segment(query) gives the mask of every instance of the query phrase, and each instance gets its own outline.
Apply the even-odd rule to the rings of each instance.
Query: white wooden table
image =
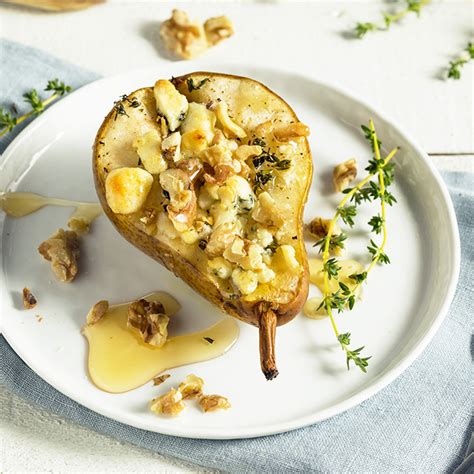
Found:
[[[474,14],[472,1],[434,1],[417,20],[412,14],[401,26],[396,25],[387,33],[375,33],[360,41],[348,39],[346,33],[355,22],[376,19],[383,5],[381,1],[359,1],[273,4],[262,0],[260,4],[210,3],[179,4],[182,8],[203,19],[224,13],[234,20],[237,33],[232,39],[209,51],[205,58],[214,61],[249,61],[259,65],[291,67],[300,72],[311,74],[344,87],[363,97],[397,120],[416,137],[440,170],[474,171],[473,116],[473,65],[465,65],[461,81],[444,81],[439,78],[443,68],[471,39]],[[166,61],[157,42],[158,23],[168,16],[173,4],[155,1],[111,0],[105,5],[72,14],[44,14],[21,8],[0,6],[0,35],[47,51],[71,62],[106,75],[154,65]],[[200,469],[123,443],[81,427],[27,403],[0,387],[0,472],[195,472]]]

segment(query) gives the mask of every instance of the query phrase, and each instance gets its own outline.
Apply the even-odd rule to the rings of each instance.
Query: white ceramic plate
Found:
[[[356,369],[346,370],[344,357],[334,337],[328,320],[314,321],[301,316],[277,331],[278,379],[266,382],[259,367],[257,330],[242,323],[239,341],[226,355],[215,360],[173,370],[173,377],[158,389],[149,384],[126,394],[114,395],[102,392],[89,381],[86,370],[86,342],[80,333],[88,308],[100,298],[116,302],[131,299],[156,289],[165,290],[176,296],[183,306],[178,316],[181,331],[201,329],[221,317],[220,312],[162,267],[127,243],[103,216],[94,225],[93,232],[85,240],[81,274],[71,286],[56,282],[35,248],[59,226],[65,226],[70,210],[50,207],[22,219],[4,219],[2,235],[1,306],[4,336],[23,360],[47,382],[71,398],[94,411],[133,426],[172,435],[202,438],[228,438],[251,437],[282,432],[318,422],[359,404],[396,378],[420,354],[440,325],[453,296],[459,268],[459,243],[455,216],[447,190],[424,152],[397,126],[359,100],[328,85],[289,73],[245,67],[199,64],[199,69],[241,74],[262,81],[286,99],[304,123],[310,124],[315,173],[305,218],[330,214],[339,197],[330,192],[330,175],[334,165],[351,157],[357,157],[362,170],[370,153],[358,127],[372,116],[386,151],[397,145],[402,148],[396,158],[397,176],[393,191],[399,203],[388,211],[389,240],[387,250],[393,264],[376,268],[359,304],[353,311],[336,317],[342,332],[351,331],[354,346],[366,345],[365,355],[373,355],[367,375]],[[122,94],[153,83],[156,79],[190,72],[188,64],[177,64],[100,80],[72,93],[37,119],[15,139],[4,155],[0,173],[0,189],[22,190],[79,200],[96,201],[91,170],[91,148],[95,133],[114,100]],[[207,392],[227,395],[234,405],[227,411],[204,415],[193,405],[183,415],[172,420],[158,417],[149,411],[147,402],[190,372],[205,378]],[[34,311],[21,310],[20,291],[27,285],[40,300]],[[352,240],[350,257],[365,254],[364,224]],[[364,223],[377,209],[368,209],[362,213]],[[44,316],[38,324],[35,314]]]

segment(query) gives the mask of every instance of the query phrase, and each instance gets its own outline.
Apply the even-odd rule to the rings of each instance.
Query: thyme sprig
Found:
[[[423,7],[427,5],[432,0],[405,0],[405,8],[402,9],[395,13],[391,13],[387,11],[382,11],[383,22],[378,23],[368,22],[358,22],[355,27],[354,33],[357,38],[362,39],[368,32],[383,31],[387,31],[393,23],[397,23],[409,13],[415,13],[419,17]]]
[[[290,159],[280,159],[276,154],[271,152],[270,147],[266,148],[266,143],[263,139],[256,137],[249,143],[252,145],[259,145],[262,149],[260,155],[254,157],[252,160],[253,165],[256,171],[254,187],[254,192],[263,188],[265,184],[275,179],[273,172],[274,170],[283,171],[287,170],[291,167],[292,163]],[[263,164],[266,167],[262,168]]]
[[[450,79],[459,80],[461,77],[461,70],[464,65],[474,59],[474,43],[469,42],[461,55],[457,59],[450,61],[447,76]]]
[[[390,162],[397,152],[398,148],[393,149],[385,159],[381,158],[380,150],[381,142],[377,137],[373,121],[369,120],[369,127],[361,126],[366,138],[370,143],[374,155],[366,169],[369,174],[357,186],[344,190],[345,195],[338,207],[328,227],[327,235],[317,243],[322,253],[323,267],[322,267],[324,286],[323,297],[319,309],[324,307],[330,319],[333,330],[340,345],[345,354],[348,370],[351,361],[364,372],[366,372],[370,357],[360,357],[364,346],[354,349],[350,349],[350,333],[340,334],[333,315],[333,309],[342,312],[347,308],[351,310],[354,306],[358,290],[377,263],[384,264],[389,264],[390,260],[384,250],[387,240],[386,215],[386,205],[392,205],[396,200],[387,188],[393,180],[393,166]],[[369,224],[376,235],[382,234],[382,241],[379,246],[371,239],[370,244],[367,248],[372,257],[371,263],[363,272],[350,275],[349,278],[354,281],[352,288],[342,282],[338,281],[339,288],[334,292],[330,292],[329,281],[333,279],[337,280],[340,268],[335,257],[330,258],[330,248],[335,246],[343,247],[347,237],[344,233],[341,243],[334,239],[333,232],[335,224],[339,218],[347,225],[351,227],[355,224],[354,218],[357,213],[357,206],[366,201],[373,201],[379,199],[381,211],[369,220]],[[378,183],[371,180],[376,177]]]
[[[53,93],[46,99],[43,101],[35,88],[23,95],[25,102],[29,103],[32,111],[17,117],[16,107],[13,107],[11,112],[0,106],[0,138],[13,130],[18,125],[30,117],[39,115],[44,111],[49,104],[71,91],[71,87],[62,82],[57,79],[49,80],[44,90]]]
[[[136,97],[129,97],[126,95],[121,95],[118,101],[114,101],[113,111],[115,111],[114,122],[119,115],[130,117],[127,112],[125,106],[128,106],[134,108],[138,108],[141,104]]]
[[[196,82],[192,79],[194,78],[189,78],[186,80],[187,88],[188,86],[188,91],[191,92],[195,90],[199,90],[205,83],[210,81],[210,78],[205,78],[200,81]]]

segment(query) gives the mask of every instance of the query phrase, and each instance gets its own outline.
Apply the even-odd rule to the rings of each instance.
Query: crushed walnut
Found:
[[[321,217],[317,217],[312,220],[306,226],[308,233],[319,241],[320,240],[327,236],[328,231],[331,220],[329,219],[324,219]],[[341,235],[342,231],[340,227],[335,223],[332,230],[332,237],[336,237]],[[329,250],[336,255],[340,255],[341,251],[341,247],[337,247]]]
[[[107,300],[101,300],[94,305],[90,310],[87,315],[86,319],[87,325],[92,325],[97,323],[105,314],[109,308],[109,304]]]
[[[90,224],[86,219],[79,217],[74,217],[70,218],[67,224],[70,230],[75,232],[79,235],[87,234],[88,233],[90,228]]]
[[[357,174],[357,163],[355,159],[352,159],[340,164],[335,167],[333,173],[333,182],[334,188],[336,192],[340,192],[347,188],[350,183],[356,178]]]
[[[234,32],[231,21],[225,16],[216,17],[208,19],[203,26],[201,23],[190,20],[186,12],[177,9],[173,9],[171,18],[163,22],[160,28],[160,35],[166,48],[171,51],[176,55],[184,59],[191,59],[201,54],[210,47],[231,36]]]
[[[234,30],[233,25],[229,18],[225,16],[216,17],[210,18],[204,23],[204,28],[208,43],[212,46],[217,44],[223,40],[228,38],[234,34]]]
[[[306,226],[309,234],[319,240],[323,238],[328,234],[329,225],[331,221],[330,219],[324,219],[320,217],[316,217]],[[334,224],[332,231],[332,236],[340,235],[342,231],[338,225]]]
[[[232,406],[227,398],[219,395],[205,395],[200,398],[199,403],[201,409],[205,412],[210,412],[215,411],[221,409],[228,409]]]
[[[199,398],[203,393],[202,391],[204,383],[203,379],[193,374],[189,374],[191,375],[186,376],[185,380],[179,385],[178,389],[181,393],[183,397],[183,400],[190,399]]]
[[[176,416],[185,408],[184,400],[197,399],[199,405],[204,412],[210,412],[222,409],[229,409],[231,405],[228,399],[219,395],[203,395],[204,380],[194,374],[186,375],[185,380],[179,385],[178,390],[172,388],[163,395],[152,400],[150,406],[151,410],[158,414],[162,414],[170,416]],[[171,375],[165,374],[154,379],[154,385],[158,385],[164,382]]]
[[[157,210],[152,208],[145,208],[143,212],[143,217],[139,218],[141,222],[146,225],[150,225],[156,222],[157,218]]]
[[[150,404],[150,409],[157,414],[161,414],[169,416],[176,416],[186,407],[183,401],[181,392],[173,388],[172,388],[167,392],[161,396],[152,400]]]
[[[30,309],[34,308],[37,304],[37,300],[35,296],[33,295],[29,289],[25,287],[22,291],[23,295],[23,305],[25,309]]]
[[[77,274],[78,270],[78,259],[80,254],[79,247],[79,239],[77,233],[73,231],[67,231],[60,229],[38,247],[39,253],[48,261],[50,261],[52,270],[58,280],[62,282],[71,282]]]
[[[306,137],[310,135],[310,131],[308,126],[300,122],[296,122],[288,125],[275,128],[273,132],[274,137],[277,141],[284,142],[296,139],[302,137]]]
[[[169,374],[164,374],[153,378],[153,385],[156,386],[160,385],[166,381],[167,379],[171,377],[171,375]]]
[[[127,327],[131,327],[137,329],[141,334],[143,341],[157,347],[162,347],[166,342],[168,335],[167,327],[169,322],[169,318],[165,313],[163,305],[159,302],[150,302],[144,299],[140,299],[130,304],[128,311]]]

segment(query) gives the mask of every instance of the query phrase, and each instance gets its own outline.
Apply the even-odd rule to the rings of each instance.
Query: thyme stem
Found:
[[[378,175],[381,199],[381,211],[383,240],[366,271],[367,276],[377,263],[384,250],[387,240],[387,232],[385,220],[386,212],[386,207],[384,198],[385,190],[384,167],[388,164],[398,151],[398,147],[395,147],[386,157],[381,166],[375,171],[371,173],[349,192],[345,196],[337,207],[337,210],[329,224],[322,254],[323,268],[327,266],[330,254],[329,252],[331,239],[335,225],[340,215],[339,210],[350,200],[352,196],[366,184],[376,175]],[[331,294],[329,286],[329,271],[323,271],[323,282],[324,286],[323,299],[325,302],[325,308],[330,320],[334,332],[343,349],[346,353],[348,363],[354,356],[354,351],[349,350],[348,343],[343,343],[344,338],[340,334],[332,312],[332,308],[328,300]],[[379,143],[372,119],[370,122],[371,138],[375,155],[376,161],[380,162],[381,158],[380,154]],[[353,296],[363,281],[358,281],[350,292]],[[361,365],[357,364],[365,373],[366,363]],[[356,351],[355,357],[360,352]]]

